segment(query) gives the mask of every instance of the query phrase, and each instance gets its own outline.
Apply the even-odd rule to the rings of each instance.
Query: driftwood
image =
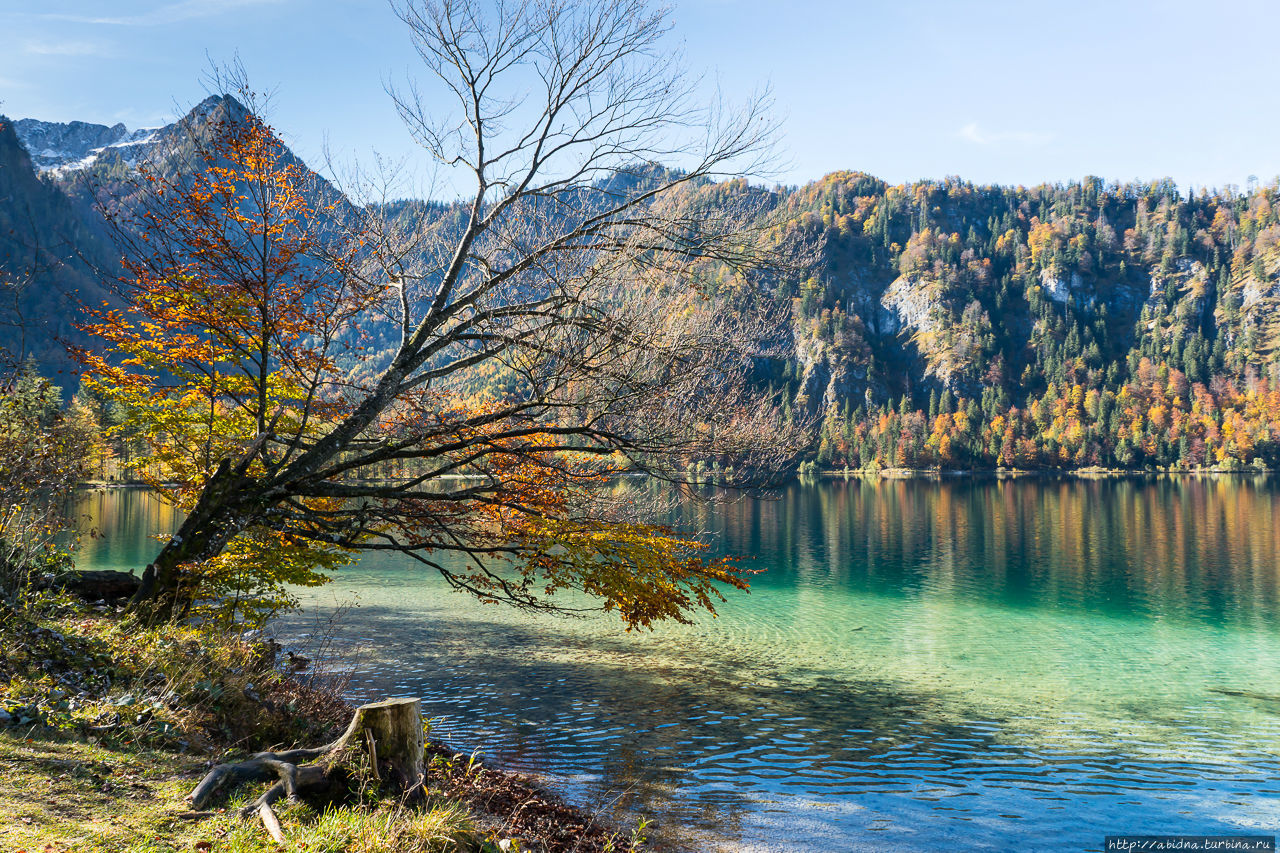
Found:
[[[356,751],[368,753],[374,780],[390,785],[408,799],[422,797],[424,747],[420,700],[413,698],[393,698],[357,707],[345,733],[332,743],[320,747],[257,753],[245,761],[218,765],[209,772],[187,797],[194,810],[202,809],[219,790],[229,783],[277,780],[260,797],[242,811],[242,817],[260,817],[267,831],[276,842],[284,844],[284,836],[271,805],[283,797],[292,801],[329,790],[333,776]]]

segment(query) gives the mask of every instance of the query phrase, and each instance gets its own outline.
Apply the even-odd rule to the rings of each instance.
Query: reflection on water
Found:
[[[688,513],[691,521],[716,532],[731,550],[768,557],[770,573],[761,581],[768,585],[833,584],[879,594],[977,596],[1012,607],[1078,608],[1121,615],[1192,617],[1214,622],[1270,618],[1277,600],[1277,556],[1280,552],[1280,504],[1272,487],[1246,480],[1194,479],[1063,481],[865,481],[789,491],[777,502],[745,502]]]
[[[649,813],[670,830],[700,831],[732,850],[1100,849],[1105,833],[1273,833],[1280,829],[1280,632],[1276,621],[1280,500],[1268,482],[1231,478],[1142,481],[902,481],[794,486],[777,499],[685,509],[680,523],[708,531],[724,550],[752,555],[758,574],[751,595],[734,595],[716,620],[628,635],[608,619],[547,619],[474,603],[414,567],[372,557],[343,571],[334,585],[304,594],[313,613],[355,597],[361,606],[346,616],[341,630],[369,651],[353,690],[360,698],[407,692],[424,697],[437,734],[465,752],[478,747],[493,762],[541,774],[582,801]],[[84,558],[114,567],[145,562],[145,534],[173,523],[138,493],[110,493],[93,497],[107,537],[87,544]],[[299,639],[313,622],[304,614],[280,626]]]
[[[86,490],[81,493],[73,514],[76,525],[81,532],[76,560],[80,568],[106,569],[141,573],[141,569],[158,553],[160,545],[156,537],[176,531],[183,518],[176,509],[153,496],[144,489],[115,488]]]

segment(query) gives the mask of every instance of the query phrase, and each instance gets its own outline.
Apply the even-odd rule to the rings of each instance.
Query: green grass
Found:
[[[178,827],[184,831],[180,840],[173,835],[178,814],[189,810],[182,798],[201,765],[194,757],[134,748],[116,748],[34,731],[27,738],[24,731],[11,728],[0,733],[0,849],[38,851],[193,850],[196,839],[185,837],[195,827]],[[175,839],[167,848],[150,845],[154,838]]]
[[[0,734],[0,850],[33,853],[117,853],[171,853],[204,850],[243,853],[279,851],[258,820],[243,820],[237,812],[258,790],[243,789],[213,815],[193,820],[185,796],[204,771],[203,762],[195,757],[154,750],[103,746],[72,738],[28,737],[10,730]],[[466,808],[455,802],[439,801],[420,808],[402,808],[389,801],[338,807],[319,813],[304,804],[280,804],[276,811],[291,848],[316,853],[460,853],[493,849],[474,825]]]
[[[280,802],[276,811],[288,843],[284,848],[272,843],[259,818],[243,819],[239,812],[267,786],[251,782],[215,798],[212,812],[194,813],[185,797],[213,763],[238,759],[258,750],[329,743],[348,721],[352,710],[332,693],[304,685],[277,666],[269,649],[231,636],[180,625],[143,626],[115,612],[89,609],[68,598],[51,597],[29,602],[20,610],[0,610],[0,707],[10,725],[0,727],[0,853],[190,852],[253,853],[286,849],[319,853],[486,853],[535,849],[579,853],[609,853],[639,848],[643,823],[627,836],[602,825],[517,776],[497,772],[432,746],[426,803],[408,807],[349,765],[349,789],[332,805]],[[538,839],[538,845],[512,843],[498,847],[512,836]]]
[[[211,762],[278,745],[317,745],[331,739],[351,712],[333,696],[307,689],[275,668],[263,649],[226,636],[175,625],[144,627],[111,613],[89,611],[69,599],[52,598],[0,614],[0,707],[14,724],[0,729],[0,850],[33,853],[224,851],[231,853],[278,850],[257,819],[243,820],[238,811],[265,787],[249,784],[234,792],[212,814],[194,816],[185,798]],[[277,813],[291,849],[338,853],[480,851],[488,848],[463,804],[442,798],[414,809],[365,793],[355,802],[318,812],[305,804],[281,803]]]

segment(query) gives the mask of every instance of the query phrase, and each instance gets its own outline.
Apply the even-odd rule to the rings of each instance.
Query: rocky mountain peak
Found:
[[[156,128],[146,128],[130,131],[123,122],[110,126],[79,121],[64,122],[50,122],[27,118],[14,121],[14,130],[31,157],[33,164],[39,171],[59,173],[81,169],[93,164],[104,151],[116,149],[127,155],[130,149],[148,143],[154,136]]]
[[[181,124],[191,125],[215,119],[239,120],[246,112],[245,108],[232,95],[209,95],[178,122],[164,126],[131,130],[123,122],[111,126],[80,121],[52,122],[26,118],[13,122],[14,131],[29,154],[36,169],[59,177],[94,166],[105,153],[112,152],[131,164],[147,154],[155,143],[169,135],[172,128]]]

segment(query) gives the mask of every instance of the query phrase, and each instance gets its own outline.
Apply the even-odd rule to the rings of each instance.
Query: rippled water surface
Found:
[[[685,510],[679,523],[708,532],[723,551],[751,555],[757,574],[750,595],[732,595],[718,619],[629,635],[608,618],[548,619],[475,603],[414,566],[374,557],[342,571],[333,585],[303,592],[308,611],[279,626],[300,643],[336,602],[359,602],[338,625],[345,642],[365,649],[353,696],[421,695],[437,736],[465,752],[478,749],[494,764],[535,772],[583,803],[647,814],[669,833],[695,837],[700,850],[1099,850],[1105,833],[1274,834],[1280,827],[1280,496],[1268,480],[1187,479],[1146,481],[886,481],[791,486],[777,501],[749,500]],[[140,493],[109,492],[87,499],[107,536],[87,543],[83,559],[101,567],[137,566],[150,546],[143,536],[173,526],[173,516]]]

